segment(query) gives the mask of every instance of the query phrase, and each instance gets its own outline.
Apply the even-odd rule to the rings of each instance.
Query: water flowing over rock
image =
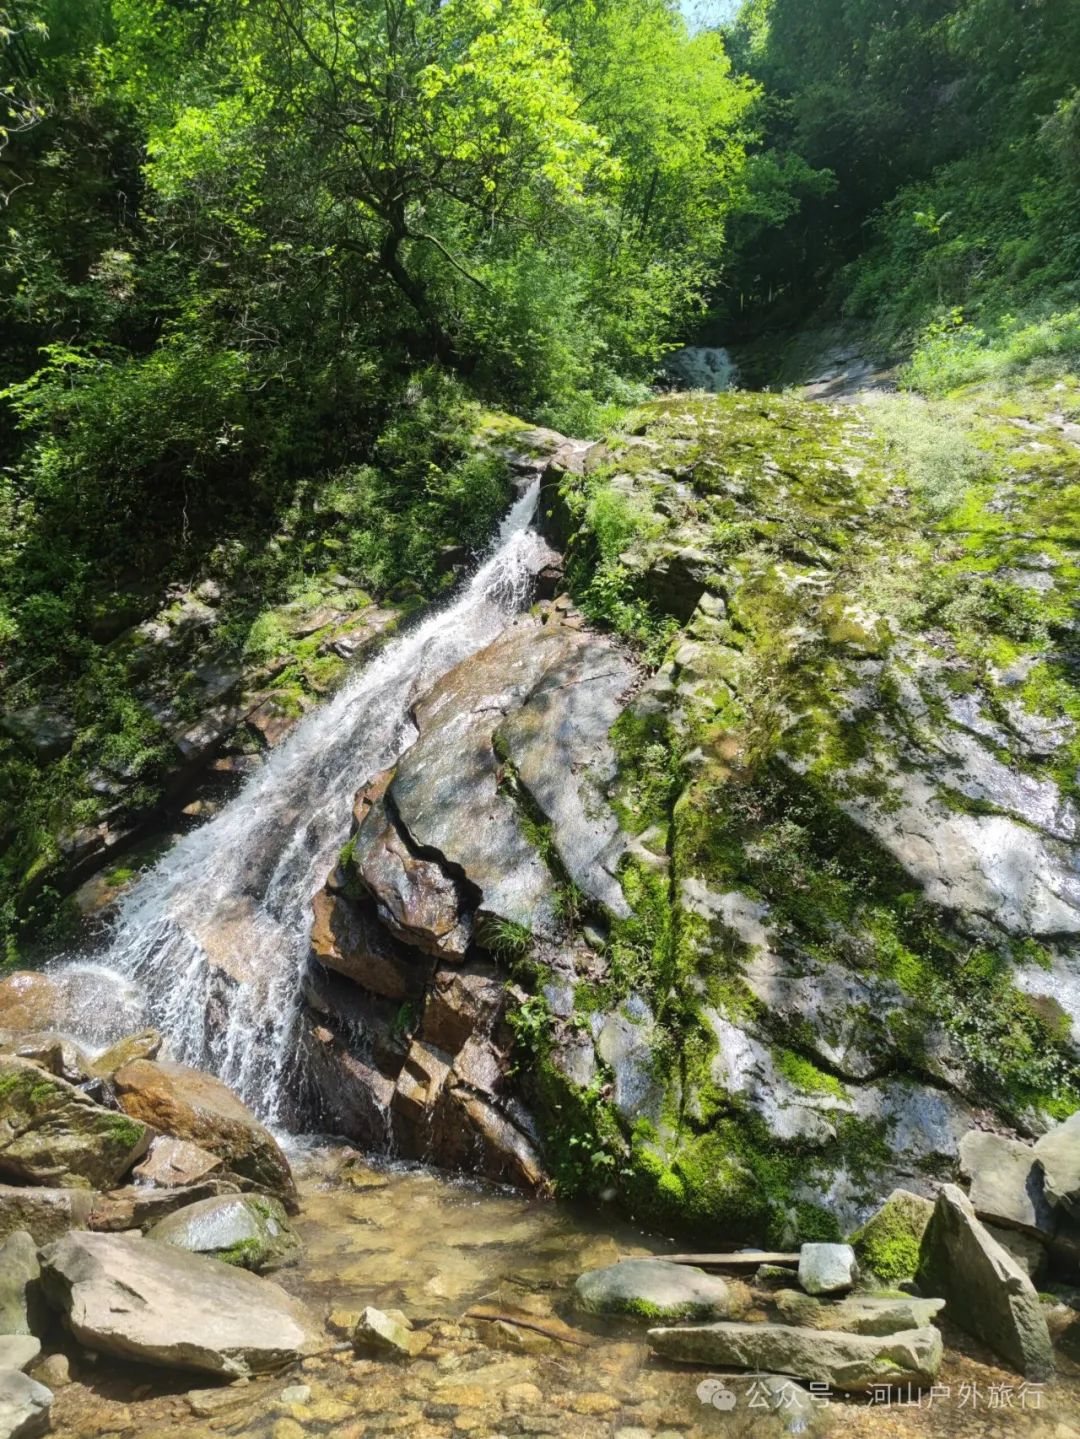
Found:
[[[314,1321],[303,1305],[270,1281],[213,1260],[128,1235],[69,1234],[44,1254],[44,1281],[50,1302],[60,1309],[76,1340],[93,1350],[124,1359],[232,1377],[274,1372],[310,1352],[317,1344]]]

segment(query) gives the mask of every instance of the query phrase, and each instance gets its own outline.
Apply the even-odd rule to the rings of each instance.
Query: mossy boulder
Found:
[[[629,1318],[652,1324],[696,1320],[731,1318],[749,1308],[750,1296],[745,1285],[710,1274],[699,1268],[658,1259],[628,1259],[607,1267],[583,1273],[575,1283],[574,1300],[578,1308],[589,1314]]]
[[[895,1189],[877,1212],[850,1236],[850,1240],[861,1266],[883,1283],[892,1284],[912,1279],[918,1267],[922,1239],[933,1212],[932,1200],[903,1189]]]
[[[102,1107],[70,1083],[25,1060],[0,1058],[0,1174],[26,1183],[90,1189],[112,1188],[148,1150],[154,1132],[143,1120]]]
[[[238,1267],[264,1273],[296,1259],[302,1244],[280,1202],[266,1195],[215,1195],[187,1206],[160,1220],[147,1231],[147,1239],[194,1253],[200,1253]]]

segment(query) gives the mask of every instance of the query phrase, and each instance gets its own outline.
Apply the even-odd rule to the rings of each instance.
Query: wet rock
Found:
[[[922,1293],[946,1299],[946,1317],[984,1343],[1029,1380],[1044,1381],[1053,1371],[1054,1365],[1047,1325],[1036,1291],[1024,1270],[997,1244],[979,1220],[966,1196],[954,1185],[945,1185],[939,1194],[931,1220],[924,1235],[916,1279]]]
[[[0,1185],[0,1238],[5,1239],[19,1230],[26,1230],[39,1248],[73,1229],[82,1229],[87,1227],[96,1196],[90,1190],[38,1187],[28,1188]]]
[[[411,1358],[423,1352],[431,1344],[431,1335],[413,1330],[403,1319],[389,1316],[373,1306],[368,1306],[361,1313],[353,1334],[354,1343],[358,1349],[364,1349]]]
[[[49,1432],[51,1424],[51,1407],[54,1397],[48,1388],[17,1370],[0,1371],[0,1435],[5,1439],[34,1439]]]
[[[825,1301],[796,1290],[786,1289],[774,1294],[773,1301],[785,1323],[832,1331],[877,1336],[928,1328],[943,1308],[945,1301],[940,1298],[923,1299],[903,1296],[885,1297],[854,1295],[835,1302]]]
[[[404,1153],[421,1158],[426,1152],[430,1136],[431,1118],[451,1070],[454,1057],[421,1040],[414,1039],[396,1083],[391,1106],[397,1140]]]
[[[220,1173],[223,1168],[223,1161],[219,1156],[186,1141],[167,1135],[161,1135],[153,1140],[148,1155],[133,1171],[133,1177],[141,1183],[164,1187],[185,1187]]]
[[[356,835],[353,862],[360,882],[376,901],[380,918],[395,938],[434,956],[463,957],[471,938],[471,920],[457,882],[440,862],[416,854],[382,800],[373,804]]]
[[[54,1075],[76,1085],[84,1085],[91,1077],[92,1062],[85,1051],[67,1036],[54,1032],[48,1032],[41,1034],[26,1035],[4,1043],[0,1047],[0,1052],[30,1061]]]
[[[98,1106],[76,1087],[29,1062],[13,1058],[0,1059],[0,1173],[37,1184],[92,1188],[113,1186],[148,1149],[152,1135],[146,1123]]]
[[[150,1028],[122,1038],[96,1057],[91,1064],[91,1073],[100,1078],[109,1079],[126,1064],[138,1059],[157,1059],[163,1043],[162,1035],[155,1029]]]
[[[881,1207],[850,1238],[860,1266],[868,1270],[880,1281],[893,1284],[914,1278],[918,1265],[922,1239],[934,1209],[932,1200],[904,1189],[895,1189]]]
[[[85,966],[71,966],[56,972],[16,971],[0,981],[0,1029],[17,1033],[38,1033],[53,1031],[75,1036],[84,1044],[107,1044],[139,1027],[142,1017],[140,1000],[135,986],[108,971]]]
[[[960,1165],[962,1174],[970,1180],[969,1200],[980,1219],[1037,1236],[1052,1234],[1056,1223],[1052,1207],[1044,1193],[1043,1174],[1038,1161],[1037,1152],[1030,1146],[994,1133],[972,1130],[960,1143]]]
[[[312,1351],[318,1344],[314,1321],[304,1306],[270,1281],[210,1259],[130,1235],[70,1234],[48,1249],[43,1256],[44,1280],[49,1301],[61,1311],[74,1337],[91,1350],[118,1358],[239,1378],[277,1370]]]
[[[95,1232],[119,1232],[144,1228],[185,1207],[219,1195],[223,1190],[236,1194],[237,1187],[214,1178],[190,1185],[162,1189],[141,1184],[129,1185],[95,1197],[87,1227]]]
[[[0,1335],[39,1335],[43,1332],[46,1316],[41,1288],[37,1246],[27,1230],[15,1230],[4,1242],[0,1250]]]
[[[434,974],[424,1008],[420,1031],[422,1039],[447,1053],[456,1054],[476,1029],[490,1028],[504,1004],[504,983],[493,966],[475,962],[461,967],[441,966]]]
[[[280,1202],[267,1196],[236,1195],[208,1198],[187,1206],[154,1224],[147,1232],[147,1238],[154,1242],[205,1255],[257,1273],[267,1272],[295,1260],[302,1245]]]
[[[302,1050],[311,1077],[318,1094],[324,1127],[349,1140],[376,1148],[384,1148],[388,1140],[390,1106],[394,1095],[394,1080],[361,1054],[354,1053],[347,1040],[325,1025],[307,1022],[303,1027]]]
[[[659,1259],[628,1259],[608,1267],[586,1272],[577,1279],[574,1288],[575,1303],[581,1310],[592,1314],[625,1316],[656,1324],[693,1320],[728,1318],[741,1313],[749,1306],[749,1294],[744,1285],[733,1283],[692,1266],[673,1263]]]
[[[721,1322],[714,1324],[651,1329],[647,1335],[653,1350],[665,1358],[718,1367],[724,1366],[783,1374],[848,1392],[864,1392],[879,1384],[930,1384],[939,1372],[943,1354],[942,1337],[935,1327],[886,1336],[840,1334],[785,1325]]]
[[[1039,1138],[1034,1145],[1034,1153],[1043,1170],[1045,1195],[1051,1204],[1067,1211],[1076,1219],[1080,1219],[1080,1110]]]
[[[125,1113],[152,1125],[157,1131],[193,1143],[224,1160],[228,1172],[224,1177],[237,1176],[243,1184],[280,1196],[289,1208],[296,1203],[295,1189],[289,1165],[275,1140],[231,1090],[215,1078],[200,1071],[168,1061],[137,1060],[124,1066],[114,1077],[117,1096]]]
[[[858,1268],[854,1250],[850,1245],[829,1243],[804,1243],[801,1248],[798,1270],[798,1282],[808,1294],[816,1296],[843,1293],[853,1288],[858,1276]]]
[[[632,996],[619,1011],[605,1018],[596,1041],[596,1052],[613,1073],[613,1104],[627,1122],[632,1123],[642,1115],[654,1120],[658,1117],[664,1098],[663,1086],[655,1074],[656,1029],[652,1011],[640,997]]]
[[[431,966],[429,960],[395,941],[380,924],[372,902],[332,893],[325,889],[317,894],[313,902],[314,920],[311,937],[313,956],[322,964],[378,995],[397,1000],[417,997],[423,993]]]
[[[496,748],[509,759],[533,803],[551,826],[551,837],[563,869],[580,890],[615,915],[626,918],[630,911],[615,873],[625,849],[624,836],[607,799],[607,788],[615,776],[617,762],[608,735],[622,709],[621,697],[634,680],[634,669],[612,642],[584,633],[569,652],[554,661],[521,707],[507,717],[496,734]]]

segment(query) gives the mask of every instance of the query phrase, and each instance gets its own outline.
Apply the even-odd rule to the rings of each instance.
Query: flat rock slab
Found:
[[[1,1370],[0,1375],[0,1435],[5,1439],[33,1439],[48,1432],[51,1422],[51,1405],[54,1397],[49,1389],[18,1370]]]
[[[31,1183],[64,1187],[105,1188],[113,1186],[148,1149],[153,1135],[146,1122],[102,1107],[75,1086],[27,1060],[10,1057],[0,1059],[0,1173]]]
[[[835,1332],[880,1336],[930,1327],[946,1302],[940,1298],[923,1299],[899,1295],[895,1297],[852,1296],[833,1302],[821,1300],[796,1290],[777,1291],[772,1299],[785,1323]]]
[[[895,1385],[931,1383],[939,1371],[943,1353],[942,1337],[935,1327],[880,1337],[841,1333],[783,1325],[723,1322],[705,1325],[649,1329],[649,1342],[658,1355],[684,1362],[784,1374],[847,1392],[862,1392],[882,1383]]]
[[[1051,1203],[1066,1210],[1076,1219],[1080,1219],[1080,1110],[1036,1140],[1034,1154],[1042,1167],[1044,1176],[1044,1192]]]
[[[970,1180],[969,1200],[980,1219],[1045,1237],[1053,1233],[1056,1223],[1052,1205],[1045,1194],[1043,1173],[1036,1150],[1020,1142],[994,1133],[973,1130],[962,1138],[959,1151],[961,1172]]]
[[[745,1311],[749,1302],[748,1290],[737,1281],[732,1282],[690,1266],[655,1259],[629,1259],[607,1267],[586,1272],[575,1283],[575,1302],[578,1308],[592,1314],[626,1316],[654,1323],[684,1320],[726,1318]]]
[[[1029,1380],[1043,1381],[1053,1373],[1054,1363],[1047,1323],[1037,1294],[1026,1272],[992,1237],[977,1217],[968,1197],[954,1185],[943,1185],[923,1240],[916,1281],[922,1293],[946,1299],[946,1316],[969,1334],[977,1338]]]
[[[90,1349],[118,1357],[167,1367],[235,1377],[275,1371],[313,1351],[319,1345],[315,1323],[305,1306],[268,1280],[208,1258],[158,1244],[138,1236],[72,1233],[51,1246],[43,1255],[43,1277],[49,1301],[62,1312],[75,1338]]]

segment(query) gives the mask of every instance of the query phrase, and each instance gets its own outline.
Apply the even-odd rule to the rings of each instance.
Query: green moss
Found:
[[[822,1070],[805,1056],[775,1045],[772,1052],[778,1071],[796,1088],[808,1093],[828,1094],[840,1099],[847,1098],[847,1091],[839,1078]]]
[[[232,1246],[222,1250],[215,1251],[213,1257],[227,1264],[247,1269],[254,1269],[260,1264],[265,1256],[265,1246],[260,1239],[254,1237],[236,1241]]]
[[[913,1278],[917,1270],[922,1239],[930,1214],[929,1203],[914,1196],[898,1192],[890,1197],[878,1212],[850,1237],[850,1241],[855,1248],[861,1264],[883,1282],[889,1284]]]

